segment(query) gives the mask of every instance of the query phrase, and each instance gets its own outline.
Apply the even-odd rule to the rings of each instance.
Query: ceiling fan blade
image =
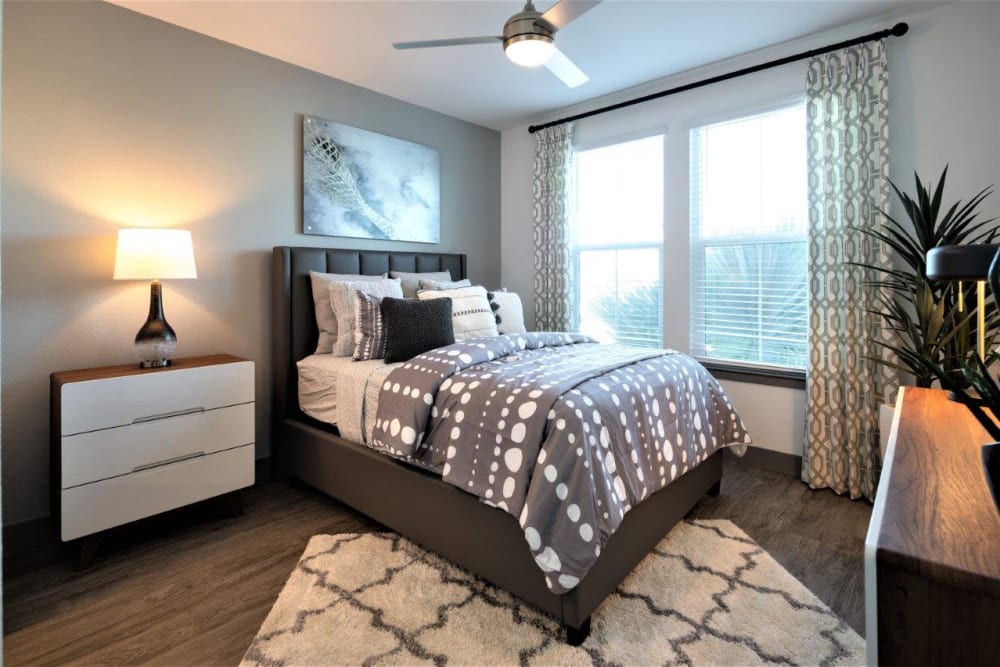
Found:
[[[597,5],[601,3],[601,0],[561,0],[541,15],[540,19],[550,26],[553,32],[558,31]]]
[[[554,74],[570,88],[575,88],[589,81],[589,77],[583,72],[566,56],[556,47],[551,57],[545,65],[548,70]]]
[[[502,42],[503,38],[500,36],[483,36],[481,37],[475,37],[435,40],[407,42],[394,43],[393,47],[398,50],[420,48],[449,46],[494,43]]]

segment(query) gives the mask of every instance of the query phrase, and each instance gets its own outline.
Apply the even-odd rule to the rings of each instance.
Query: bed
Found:
[[[299,407],[297,362],[313,354],[317,335],[309,272],[376,275],[388,271],[427,272],[449,270],[455,280],[468,276],[464,254],[392,252],[281,246],[273,249],[274,344],[272,457],[278,478],[294,477],[326,493],[418,543],[459,564],[555,617],[566,629],[568,641],[576,646],[588,636],[591,614],[670,529],[706,494],[719,494],[722,468],[721,449],[630,509],[583,578],[565,593],[554,592],[531,551],[516,517],[480,501],[478,497],[444,481],[440,473],[419,468],[342,437],[337,428],[305,414]]]

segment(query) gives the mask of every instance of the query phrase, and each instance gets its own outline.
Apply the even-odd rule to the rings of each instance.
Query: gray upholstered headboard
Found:
[[[318,337],[309,272],[376,275],[392,270],[411,272],[431,272],[449,270],[454,280],[467,278],[466,258],[464,254],[356,250],[279,246],[273,249],[273,381],[274,409],[272,417],[275,422],[298,413],[296,362],[314,352]]]

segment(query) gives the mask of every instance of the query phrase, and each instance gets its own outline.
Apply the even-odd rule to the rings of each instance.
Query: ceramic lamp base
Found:
[[[156,368],[168,366],[177,346],[177,339],[175,333],[163,316],[161,285],[157,279],[151,282],[150,304],[149,313],[146,321],[135,337],[135,347],[140,360],[140,368]]]

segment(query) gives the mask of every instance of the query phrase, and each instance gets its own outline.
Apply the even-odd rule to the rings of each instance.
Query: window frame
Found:
[[[798,106],[805,106],[807,101],[804,95],[799,94],[780,97],[763,104],[743,106],[726,112],[700,116],[684,126],[687,148],[687,189],[688,209],[687,222],[688,252],[687,258],[689,282],[687,291],[688,307],[688,332],[686,344],[688,351],[692,352],[692,338],[695,322],[703,319],[703,313],[694,308],[699,301],[694,289],[696,269],[704,267],[704,250],[706,246],[728,244],[731,240],[745,239],[750,243],[773,243],[808,242],[808,232],[803,236],[784,233],[763,234],[759,236],[740,236],[696,238],[691,232],[692,226],[691,196],[694,184],[691,160],[691,136],[694,131],[708,126],[739,121],[778,112]],[[768,385],[804,388],[808,363],[808,337],[806,343],[806,366],[798,367],[745,361],[691,354],[696,359],[720,378]],[[713,240],[727,242],[713,244]],[[702,252],[695,253],[696,246]]]
[[[664,175],[661,190],[661,206],[660,239],[656,241],[615,244],[582,244],[577,241],[577,224],[575,220],[576,201],[573,202],[574,218],[572,229],[572,240],[570,246],[570,255],[572,287],[571,294],[572,299],[570,324],[574,331],[579,331],[581,323],[581,252],[594,251],[611,251],[656,249],[658,268],[657,273],[660,283],[660,300],[658,312],[659,347],[664,347],[665,335],[664,324],[666,307],[664,290],[665,280],[664,269],[665,265],[667,216],[666,171],[668,165],[667,154],[668,126],[658,124],[634,131],[616,134],[596,140],[581,142],[574,141],[573,150],[575,154],[656,137],[661,138],[661,166]],[[578,181],[578,165],[574,156],[574,182]],[[578,196],[574,191],[574,200]]]

